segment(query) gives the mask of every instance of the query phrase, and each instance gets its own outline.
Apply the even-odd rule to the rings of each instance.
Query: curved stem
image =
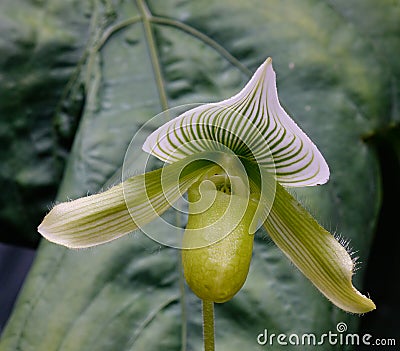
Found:
[[[208,301],[202,300],[203,320],[203,335],[204,347],[204,351],[214,351],[215,349],[214,332],[214,304],[212,301]]]
[[[156,48],[156,44],[151,24],[151,20],[153,17],[145,1],[146,0],[137,0],[138,8],[141,14],[146,39],[155,77],[162,109],[164,111],[168,109],[168,101],[164,85],[158,53]]]
[[[185,32],[202,41],[209,46],[215,50],[232,64],[248,76],[252,76],[252,71],[250,70],[237,59],[227,50],[212,38],[191,26],[182,22],[173,19],[156,16],[152,16],[150,21],[154,23],[165,25],[177,28]]]

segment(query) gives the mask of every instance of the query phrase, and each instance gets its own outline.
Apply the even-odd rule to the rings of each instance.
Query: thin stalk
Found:
[[[181,299],[180,298],[181,308],[182,321],[181,334],[181,345],[182,343],[181,351],[186,351],[187,349],[187,315],[185,295],[185,280],[183,272],[182,256],[181,252],[179,252],[180,256],[179,265],[179,283]],[[181,219],[180,215],[177,210],[176,217],[176,222],[177,228],[181,228]]]
[[[138,8],[141,14],[144,31],[152,64],[159,95],[161,106],[163,111],[168,110],[168,101],[165,90],[163,77],[162,76],[161,67],[157,50],[155,39],[153,33],[151,20],[153,16],[152,15],[144,0],[137,0]]]
[[[214,327],[214,304],[212,301],[208,301],[202,300],[203,323],[203,335],[204,347],[204,351],[215,351]]]

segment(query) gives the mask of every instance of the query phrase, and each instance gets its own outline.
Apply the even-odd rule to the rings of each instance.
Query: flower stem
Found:
[[[204,351],[214,351],[215,349],[214,332],[214,303],[211,301],[202,300],[203,323],[203,331],[204,347]]]

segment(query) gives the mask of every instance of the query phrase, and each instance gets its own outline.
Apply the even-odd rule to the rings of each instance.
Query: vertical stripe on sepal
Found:
[[[300,186],[311,186],[325,183],[329,177],[329,168],[322,155],[314,144],[289,116],[281,106],[278,97],[276,85],[276,76],[272,66],[272,61],[269,57],[257,70],[245,87],[235,96],[217,103],[205,104],[185,112],[159,128],[148,137],[143,146],[144,151],[148,152],[166,162],[171,163],[195,153],[206,151],[215,150],[215,145],[219,143],[229,148],[238,155],[255,161],[260,165],[272,170],[276,178],[282,185],[295,187]]]

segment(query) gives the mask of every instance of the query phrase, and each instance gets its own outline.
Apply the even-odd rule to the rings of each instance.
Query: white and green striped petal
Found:
[[[85,248],[105,243],[118,238],[137,229],[158,217],[180,198],[183,193],[202,176],[215,165],[209,162],[197,161],[191,162],[187,159],[176,164],[167,166],[151,172],[132,177],[108,190],[101,193],[58,204],[49,212],[38,227],[38,231],[49,241],[72,248]]]
[[[310,186],[325,183],[329,177],[329,169],[323,157],[315,145],[287,114],[280,104],[277,93],[275,72],[272,67],[272,61],[269,57],[258,69],[246,86],[236,95],[224,101],[199,106],[184,113],[159,128],[148,137],[142,149],[164,161],[171,163],[190,155],[200,152],[218,149],[218,143],[228,147],[239,156],[248,159],[253,160],[263,167],[275,174],[277,181],[286,186]]]
[[[277,184],[275,201],[268,217],[264,224],[268,233],[277,245],[311,282],[333,303],[345,311],[356,313],[364,313],[375,309],[374,302],[355,289],[352,283],[354,264],[348,252],[330,233],[320,226],[302,206],[281,186]]]

